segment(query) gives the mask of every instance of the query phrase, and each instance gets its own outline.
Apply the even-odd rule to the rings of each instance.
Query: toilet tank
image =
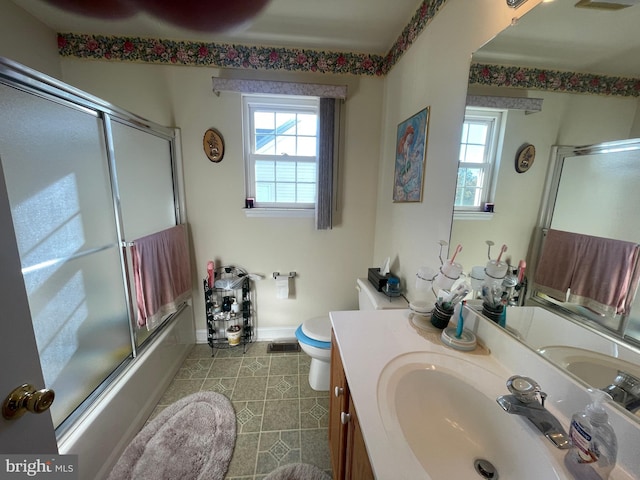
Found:
[[[389,297],[383,293],[376,290],[376,288],[371,284],[367,278],[358,278],[356,288],[358,292],[359,310],[371,310],[394,309],[405,309],[409,308],[407,302],[404,297]]]

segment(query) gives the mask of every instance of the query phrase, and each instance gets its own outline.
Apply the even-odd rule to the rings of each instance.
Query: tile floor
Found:
[[[200,391],[214,391],[224,394],[231,400],[236,412],[237,422],[237,439],[234,453],[226,480],[261,480],[278,466],[299,462],[313,464],[331,474],[327,434],[329,402],[328,392],[318,392],[311,389],[308,383],[308,374],[311,359],[304,353],[267,353],[268,342],[257,342],[247,346],[245,355],[241,346],[228,349],[216,349],[213,357],[209,345],[196,344],[153,411],[151,419],[166,407],[184,396]]]

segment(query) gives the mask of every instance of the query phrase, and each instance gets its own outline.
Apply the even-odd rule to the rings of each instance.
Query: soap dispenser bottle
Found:
[[[565,457],[565,464],[576,480],[606,480],[615,465],[617,452],[617,440],[614,431],[608,421],[608,415],[601,403],[606,399],[612,399],[607,393],[600,390],[588,389],[593,401],[582,411],[578,412],[572,416],[569,434],[572,442],[572,447]]]

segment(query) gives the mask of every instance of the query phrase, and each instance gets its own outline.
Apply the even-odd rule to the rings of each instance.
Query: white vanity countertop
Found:
[[[556,409],[577,385],[564,385],[565,380],[558,380],[556,371],[533,352],[509,337],[498,326],[486,321],[476,322],[472,315],[465,315],[466,323],[491,349],[492,355],[456,351],[442,344],[437,334],[419,330],[411,323],[409,310],[377,310],[373,311],[342,311],[329,313],[340,351],[350,391],[356,410],[374,472],[378,480],[407,480],[430,479],[410,452],[402,451],[388,437],[378,410],[377,391],[378,379],[385,366],[393,359],[400,355],[412,352],[433,352],[461,358],[475,363],[505,378],[505,387],[500,391],[494,392],[496,396],[507,393],[506,380],[515,373],[528,375],[537,380],[549,395],[547,406],[568,430],[568,415]],[[554,448],[541,435],[540,442],[547,443],[550,454],[561,463],[565,452]],[[638,479],[617,467],[609,479]],[[498,357],[506,364],[515,363],[516,372],[499,362]],[[514,350],[518,360],[513,360]],[[554,383],[553,387],[545,386]]]
[[[340,351],[351,395],[353,399],[373,469],[378,480],[413,480],[429,478],[416,461],[414,465],[410,462],[400,460],[387,436],[378,410],[377,393],[378,377],[387,363],[396,357],[405,353],[426,351],[456,356],[476,356],[479,364],[483,364],[497,372],[503,371],[505,380],[511,375],[491,356],[467,354],[447,347],[438,341],[434,331],[429,338],[433,337],[434,341],[423,337],[410,322],[408,310],[376,310],[365,311],[331,312],[330,316]],[[495,394],[507,393],[506,385],[504,391]]]

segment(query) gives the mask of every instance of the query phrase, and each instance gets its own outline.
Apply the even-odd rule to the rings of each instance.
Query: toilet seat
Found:
[[[296,329],[295,335],[299,342],[308,346],[324,350],[327,350],[331,348],[331,324],[328,317],[316,317],[307,320]]]
[[[331,342],[324,342],[316,340],[305,335],[302,330],[302,325],[295,330],[295,335],[298,341],[302,344],[304,344],[321,349],[331,349]]]
[[[309,319],[304,322],[301,327],[304,334],[311,339],[321,342],[331,342],[331,324],[330,320],[326,315]]]

